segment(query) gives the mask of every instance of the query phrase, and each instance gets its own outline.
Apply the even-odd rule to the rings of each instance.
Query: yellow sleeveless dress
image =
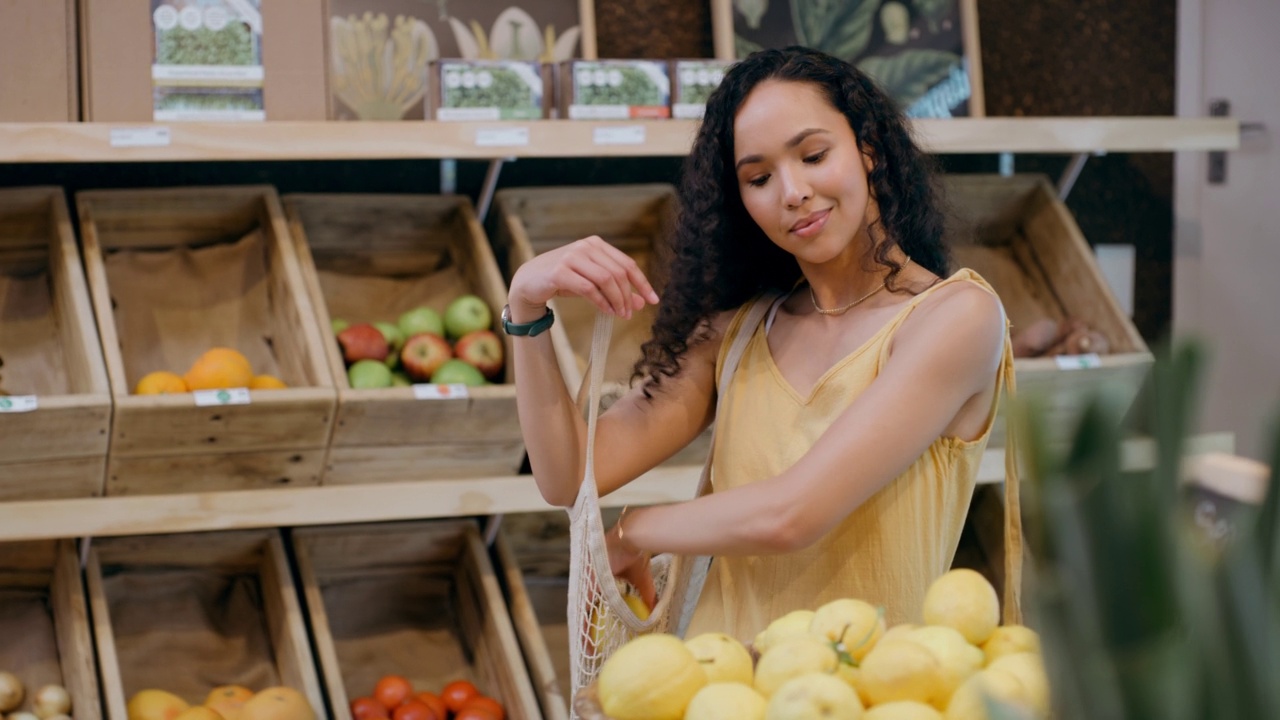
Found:
[[[686,636],[719,630],[748,643],[774,619],[796,609],[814,609],[831,600],[846,597],[859,598],[884,608],[887,623],[921,622],[923,598],[929,584],[950,568],[971,500],[980,463],[1001,394],[1012,384],[1012,354],[1007,334],[991,416],[981,437],[972,441],[943,437],[935,441],[906,471],[856,509],[832,531],[808,548],[784,555],[715,557]],[[742,328],[745,310],[735,316],[724,339],[718,365],[737,332],[753,333],[717,416],[712,469],[713,489],[725,490],[779,475],[803,456],[830,425],[873,380],[888,359],[891,338],[915,308],[938,288],[954,283],[969,282],[995,293],[985,281],[971,270],[961,270],[918,295],[859,349],[842,359],[819,380],[809,398],[800,397],[779,372],[772,359],[765,335],[765,322],[754,328]],[[1020,541],[1014,473],[1012,514],[1006,504],[1006,531]]]

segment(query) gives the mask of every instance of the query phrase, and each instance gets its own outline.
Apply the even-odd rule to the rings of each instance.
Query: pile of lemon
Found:
[[[838,599],[813,611],[799,610],[774,620],[751,644],[760,657],[755,663],[746,646],[726,634],[708,633],[683,641],[671,635],[643,635],[619,649],[603,666],[596,687],[603,713],[616,720],[979,720],[988,718],[988,699],[999,702],[1019,716],[1038,720],[1049,716],[1050,696],[1036,632],[1021,625],[999,626],[999,598],[990,583],[976,571],[960,569],[945,574],[931,585],[924,600],[923,625],[902,624],[887,629],[881,610],[858,599]]]

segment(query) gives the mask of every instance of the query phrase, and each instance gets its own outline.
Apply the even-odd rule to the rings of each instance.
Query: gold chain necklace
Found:
[[[850,303],[840,307],[831,309],[825,309],[819,306],[811,284],[809,287],[809,292],[814,309],[820,314],[829,316],[842,314],[865,301],[887,287],[887,276],[885,281],[867,294],[857,299]],[[906,262],[899,268],[899,272],[904,269],[912,262],[909,256]]]

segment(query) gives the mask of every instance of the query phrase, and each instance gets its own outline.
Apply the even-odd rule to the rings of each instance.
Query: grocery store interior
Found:
[[[1280,168],[1271,137],[1280,123],[1280,96],[1268,80],[1280,67],[1280,5],[1273,0],[508,0],[0,0],[0,720],[490,720],[583,719],[1280,718],[1280,506],[1270,472],[1280,460],[1279,244],[1271,220]],[[918,578],[912,607],[887,608],[873,597],[816,597],[788,612],[762,610],[754,630],[685,635],[702,570],[720,597],[737,566],[709,551],[645,558],[657,583],[656,606],[631,581],[601,582],[619,545],[638,550],[662,508],[693,504],[715,438],[712,429],[575,515],[549,503],[535,474],[518,400],[514,353],[537,339],[504,312],[517,270],[593,234],[633,260],[662,292],[703,112],[720,81],[753,52],[798,45],[836,57],[886,93],[936,176],[951,272],[970,268],[991,284],[1009,321],[1017,398],[1000,406],[963,486],[954,527],[939,568],[869,575]],[[597,309],[584,299],[551,299],[550,366],[586,419]],[[597,391],[606,407],[628,394],[657,310],[614,319]]]

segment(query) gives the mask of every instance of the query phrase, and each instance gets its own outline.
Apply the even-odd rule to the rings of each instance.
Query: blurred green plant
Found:
[[[1121,472],[1122,412],[1100,397],[1087,408],[1067,448],[1053,447],[1047,438],[1042,411],[1034,399],[1024,399],[1014,410],[1025,441],[1025,470],[1030,482],[1024,497],[1024,515],[1035,567],[1028,574],[1028,622],[1041,633],[1057,720],[1280,718],[1280,496],[1273,484],[1260,506],[1242,506],[1232,541],[1222,544],[1208,542],[1183,502],[1182,469],[1185,440],[1197,408],[1198,382],[1205,355],[1203,347],[1189,342],[1162,356],[1155,366],[1145,413],[1158,450],[1154,469],[1142,473]],[[1273,434],[1272,468],[1280,467],[1280,433]]]

